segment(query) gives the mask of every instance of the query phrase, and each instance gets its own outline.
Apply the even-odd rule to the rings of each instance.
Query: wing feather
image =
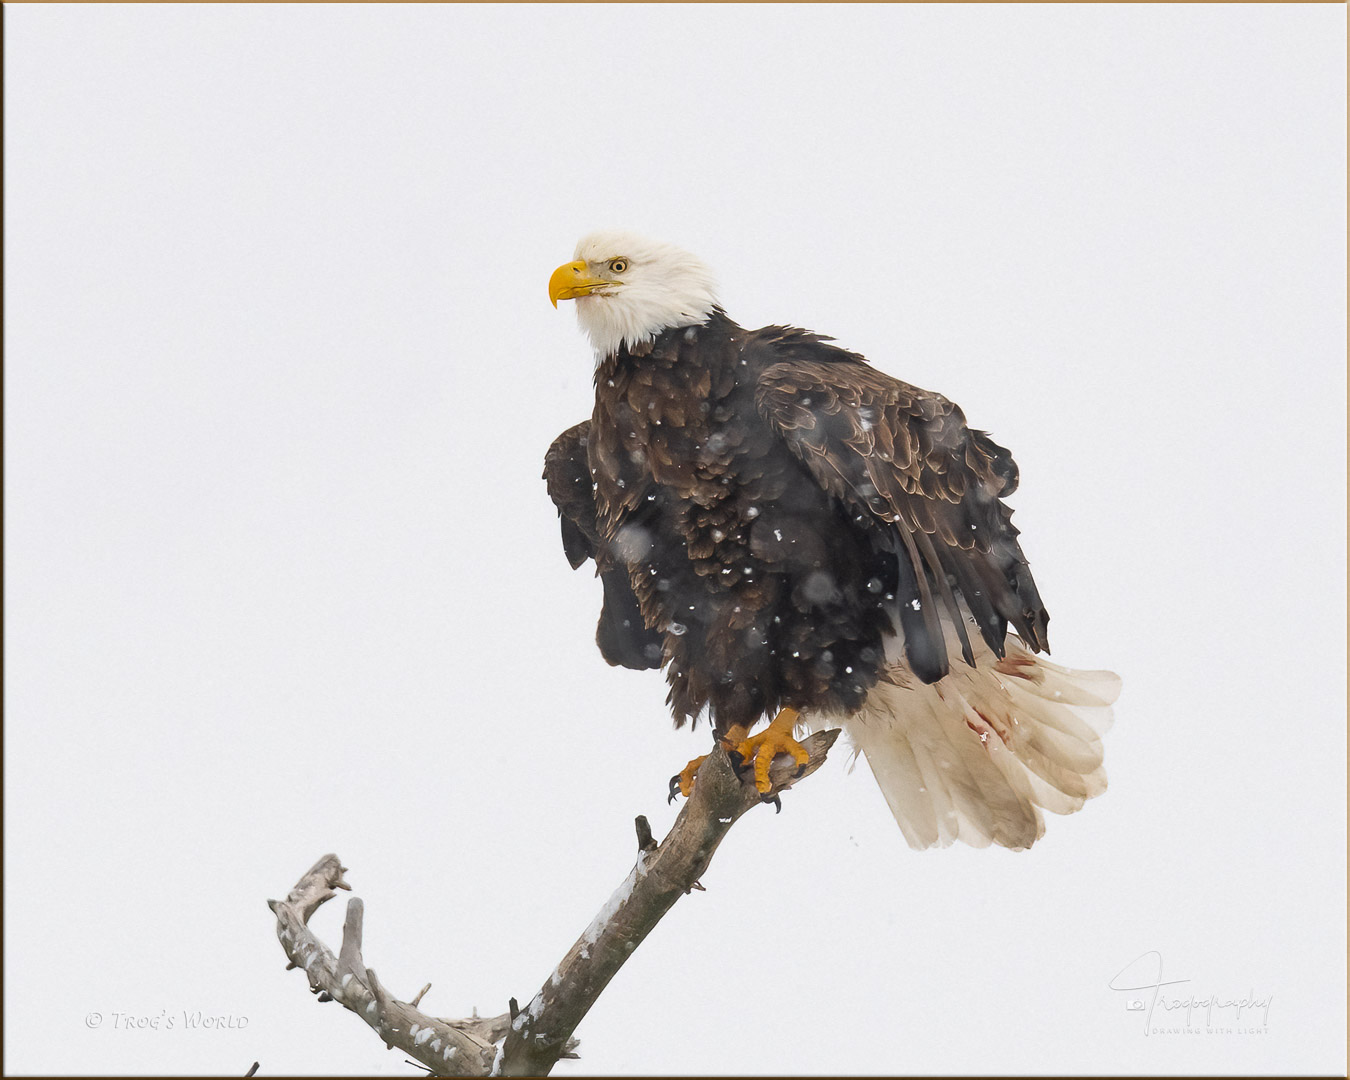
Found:
[[[560,435],[546,452],[543,476],[551,499],[559,511],[564,552],[574,570],[592,558],[603,585],[603,603],[595,637],[603,657],[611,664],[640,669],[659,668],[662,657],[662,636],[645,626],[626,565],[615,557],[610,545],[600,537],[597,525],[597,513],[587,452],[590,421],[584,421]]]
[[[960,409],[941,395],[919,389],[880,372],[855,355],[823,344],[797,342],[790,358],[764,367],[757,384],[756,407],[821,486],[895,538],[902,590],[897,596],[907,658],[924,681],[934,681],[947,672],[947,655],[935,595],[947,613],[968,664],[975,662],[959,604],[962,600],[989,647],[1001,658],[1009,624],[1034,651],[1045,650],[1047,616],[1010,520],[1011,512],[999,499],[1016,489],[1018,472],[1010,454],[982,432],[970,430]]]
[[[565,554],[573,569],[577,569],[586,559],[595,557],[600,541],[596,525],[596,509],[587,456],[587,445],[590,421],[583,421],[559,435],[546,452],[543,476],[550,497],[559,512]]]

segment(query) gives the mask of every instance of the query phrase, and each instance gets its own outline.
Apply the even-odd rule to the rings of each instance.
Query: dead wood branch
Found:
[[[277,919],[277,934],[291,966],[303,968],[318,999],[337,1001],[369,1023],[390,1050],[396,1046],[439,1076],[485,1076],[511,1019],[506,1014],[486,1019],[454,1020],[432,1017],[390,995],[362,958],[363,901],[353,897],[348,903],[340,953],[336,956],[306,926],[311,915],[339,889],[350,889],[341,876],[345,871],[336,855],[325,855],[303,876],[285,900],[268,902]]]
[[[774,800],[795,781],[821,767],[839,731],[816,732],[802,742],[811,757],[799,775],[789,757],[780,754],[770,771],[771,791],[763,796],[736,774],[725,751],[715,749],[700,768],[692,794],[666,838],[656,846],[646,819],[637,818],[639,852],[636,865],[527,1006],[495,1017],[456,1020],[427,1016],[417,1008],[426,987],[409,1004],[391,997],[361,956],[363,904],[359,897],[349,900],[340,953],[336,956],[306,927],[312,912],[347,885],[337,855],[326,855],[300,879],[285,901],[268,901],[277,919],[277,934],[292,966],[302,968],[319,1000],[336,1000],[367,1022],[391,1050],[395,1045],[438,1076],[544,1076],[577,1045],[573,1031],[623,964],[680,897],[697,888],[718,846],[736,820],[761,802]]]
[[[785,755],[780,755],[770,773],[772,788],[765,797],[737,776],[725,751],[712,752],[699,770],[692,793],[667,837],[654,851],[645,846],[651,835],[638,827],[639,841],[642,845],[636,865],[526,1008],[513,1020],[493,1074],[507,1076],[546,1076],[562,1053],[565,1042],[624,962],[679,898],[695,888],[722,839],[740,817],[762,801],[771,800],[795,781],[795,767]],[[818,770],[838,734],[837,730],[814,734],[802,743],[811,755],[802,776]]]

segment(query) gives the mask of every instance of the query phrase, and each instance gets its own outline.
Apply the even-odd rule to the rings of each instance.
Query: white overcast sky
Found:
[[[667,829],[666,781],[708,738],[671,731],[660,676],[607,668],[593,645],[599,583],[568,568],[539,472],[550,439],[589,414],[591,359],[570,310],[549,307],[545,282],[587,230],[624,226],[683,244],[716,268],[730,314],[750,326],[789,321],[832,334],[891,373],[954,398],[1021,463],[1016,522],[1050,610],[1056,661],[1124,675],[1107,761],[1112,789],[1028,851],[909,851],[868,774],[835,764],[732,832],[705,879],[638,951],[579,1030],[584,1058],[557,1073],[1343,1073],[1345,1069],[1345,8],[1339,5],[886,7],[46,6],[5,7],[5,1071],[90,1073],[415,1072],[351,1014],[316,1003],[284,961],[266,907],[321,855],[336,850],[366,906],[366,957],[392,992],[452,1017],[528,999],[633,864],[635,813]],[[1177,995],[1269,998],[1269,1017],[1221,1013],[1204,1034],[1150,1033],[1111,979],[1155,950]],[[232,1031],[183,1030],[196,1011],[245,1019]],[[334,901],[314,924],[336,946],[343,912]],[[167,1017],[174,1030],[122,1030],[127,1018]]]

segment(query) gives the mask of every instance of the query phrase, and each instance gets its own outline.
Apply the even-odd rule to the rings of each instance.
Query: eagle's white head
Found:
[[[712,273],[699,259],[672,245],[620,231],[602,231],[585,236],[577,245],[574,260],[556,269],[549,282],[549,296],[555,307],[559,299],[576,299],[579,323],[592,342],[599,360],[616,353],[622,345],[631,348],[649,341],[666,329],[705,324],[717,304]]]

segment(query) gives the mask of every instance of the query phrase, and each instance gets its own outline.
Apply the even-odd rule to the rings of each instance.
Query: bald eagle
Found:
[[[592,559],[604,590],[596,642],[608,663],[638,669],[664,668],[676,727],[706,714],[715,737],[740,755],[762,792],[775,754],[807,757],[794,736],[799,730],[839,724],[873,773],[909,845],[1030,846],[1044,831],[1041,809],[1070,814],[1105,789],[1102,743],[1120,681],[1110,672],[1071,671],[1046,662],[1048,617],[1003,500],[1019,483],[1014,458],[945,398],[895,379],[822,336],[784,325],[744,330],[717,303],[712,275],[701,261],[674,246],[615,231],[588,235],[549,280],[551,301],[570,299],[596,353],[594,412],[553,441],[543,475],[560,516],[564,551],[574,569]],[[700,757],[672,780],[687,796]]]

